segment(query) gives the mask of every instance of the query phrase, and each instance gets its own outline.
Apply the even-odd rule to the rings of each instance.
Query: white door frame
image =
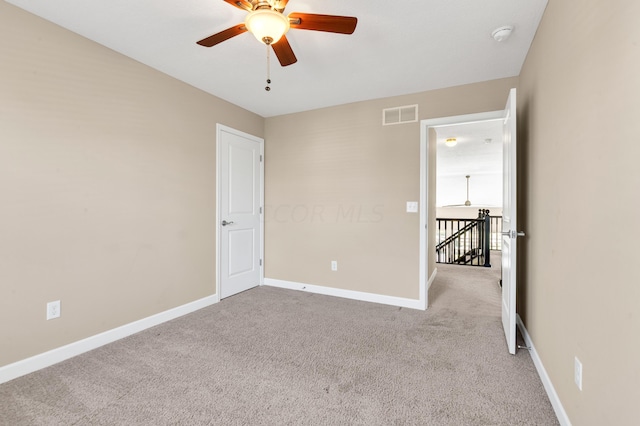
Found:
[[[421,120],[420,125],[420,236],[419,258],[420,260],[419,270],[420,302],[422,309],[428,309],[428,289],[436,275],[427,278],[427,271],[429,255],[434,256],[436,254],[429,254],[429,239],[434,237],[428,228],[429,220],[428,211],[429,207],[428,202],[428,195],[429,182],[428,175],[429,153],[429,129],[450,125],[465,124],[487,121],[502,120],[504,117],[504,110],[463,115]]]
[[[220,171],[221,169],[220,164],[221,158],[220,147],[221,133],[225,131],[245,138],[254,141],[259,144],[259,149],[261,158],[260,165],[260,229],[259,233],[260,237],[260,262],[259,285],[264,285],[264,139],[249,134],[221,124],[217,122],[216,127],[216,223],[216,247],[215,266],[216,270],[215,279],[216,292],[215,296],[216,302],[220,301],[221,267],[220,266],[221,262],[220,239],[221,232],[220,197],[221,192],[220,189]]]

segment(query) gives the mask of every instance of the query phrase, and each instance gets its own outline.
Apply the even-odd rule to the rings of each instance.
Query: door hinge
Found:
[[[264,161],[263,160],[263,156],[261,154],[260,156],[260,162]]]
[[[259,213],[262,214],[262,207],[259,208]]]
[[[262,266],[262,260],[261,258],[259,262],[260,266]]]

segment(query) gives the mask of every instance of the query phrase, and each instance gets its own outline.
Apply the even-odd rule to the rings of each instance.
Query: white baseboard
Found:
[[[571,423],[565,410],[545,369],[528,332],[521,318],[518,314],[516,320],[526,344],[530,349],[530,354],[545,389],[558,419],[559,423],[564,426],[571,426]]]
[[[435,268],[428,281],[427,288],[427,290],[430,289],[431,285],[432,285],[434,280],[435,280],[438,270],[439,269]]]
[[[383,304],[414,309],[424,310],[422,301],[418,299],[412,299],[355,291],[300,283],[275,279],[265,278],[264,283],[267,286],[303,291],[319,294],[339,297],[356,300]]]
[[[152,327],[211,305],[218,301],[217,295],[212,295],[168,310],[124,325],[72,343],[66,345],[5,366],[0,367],[0,384],[39,370],[107,344]]]

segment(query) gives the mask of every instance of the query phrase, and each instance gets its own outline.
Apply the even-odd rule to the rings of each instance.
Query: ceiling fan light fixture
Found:
[[[249,13],[245,21],[245,25],[250,32],[261,42],[268,45],[276,43],[290,28],[289,19],[281,13],[270,9],[259,9]]]
[[[447,138],[445,142],[445,145],[449,147],[452,147],[456,145],[457,143],[457,139],[455,138]]]

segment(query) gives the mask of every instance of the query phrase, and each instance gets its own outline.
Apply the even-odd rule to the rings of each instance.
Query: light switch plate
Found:
[[[406,203],[406,211],[409,213],[417,213],[418,211],[418,207],[419,203],[416,201],[410,201]]]

